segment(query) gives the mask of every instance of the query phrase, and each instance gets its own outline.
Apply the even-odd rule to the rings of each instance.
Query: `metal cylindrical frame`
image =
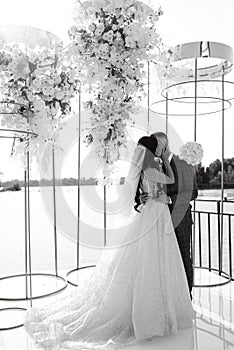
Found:
[[[199,268],[217,272],[218,271],[220,276],[226,278],[226,281],[214,284],[194,284],[194,287],[209,287],[223,285],[228,283],[231,281],[231,277],[226,272],[222,271],[223,251],[223,236],[224,230],[223,213],[224,177],[223,178],[224,164],[224,125],[225,105],[225,101],[231,103],[230,100],[225,100],[224,85],[225,87],[225,77],[226,71],[224,66],[221,74],[223,79],[220,81],[222,85],[222,95],[220,99],[222,106],[221,110],[222,116],[222,122],[221,133],[222,145],[221,182],[221,207],[220,216],[221,220],[219,226],[220,233],[218,239],[218,243],[220,247],[219,252],[219,260],[220,264],[219,269],[202,267],[203,266],[195,266],[195,221],[196,201],[194,201],[194,224],[192,234],[192,250],[193,272],[193,280],[194,278],[194,270]],[[163,91],[165,91],[163,95],[165,99],[166,107],[166,112],[162,114],[164,114],[166,118],[166,134],[168,134],[168,116],[169,118],[168,105],[170,100],[175,101],[178,99],[176,98],[169,98],[168,95],[170,87],[174,87],[178,85],[190,83],[194,83],[194,141],[197,142],[197,122],[198,110],[197,112],[198,101],[197,86],[199,81],[205,81],[203,80],[198,80],[198,68],[197,57],[203,57],[202,54],[198,55],[194,57],[194,81],[184,81],[180,83],[170,85]],[[230,48],[225,45],[220,44],[220,45],[227,50],[227,59],[230,63],[229,68],[230,69],[232,65],[232,60],[233,60]],[[180,59],[191,58],[194,52],[187,52],[187,54],[185,49],[184,53],[185,57],[181,57]],[[219,51],[220,47],[216,45],[216,49],[218,49],[215,54],[219,57],[218,54],[223,58],[225,58],[225,55]],[[188,46],[190,50],[191,48],[189,44],[197,44],[195,43],[189,43]],[[234,83],[229,81],[227,82],[232,84]],[[220,43],[213,43],[218,44]]]
[[[57,270],[57,255],[55,255],[55,274],[43,273],[32,273],[31,252],[31,226],[30,203],[30,163],[29,150],[27,150],[25,156],[26,154],[26,166],[24,170],[24,231],[24,236],[25,244],[24,242],[25,254],[24,260],[25,266],[25,272],[22,274],[8,275],[0,278],[0,282],[10,279],[19,278],[25,278],[25,297],[12,298],[6,297],[0,297],[0,301],[23,301],[30,300],[30,306],[32,306],[32,300],[41,298],[53,295],[64,290],[67,286],[67,281],[62,277],[58,275]],[[55,278],[63,282],[63,286],[60,288],[52,292],[35,296],[33,296],[32,285],[33,287],[32,278],[34,276],[43,276],[51,278]],[[8,129],[1,128],[0,131],[3,132],[9,132],[14,133],[14,136],[4,136],[4,138],[13,139],[20,138],[22,137],[15,135],[18,134],[22,134],[32,136],[38,136],[34,133],[29,131],[22,130]],[[11,311],[15,309],[17,311],[21,310],[26,312],[25,308],[14,307],[16,308],[4,308],[0,309],[0,311]],[[24,324],[16,325],[16,326],[0,328],[0,331],[4,330],[17,328],[22,326]],[[56,226],[56,221],[55,224],[55,250],[57,253]],[[54,162],[53,164],[53,178],[54,176]],[[54,209],[55,207],[55,195],[54,197]]]

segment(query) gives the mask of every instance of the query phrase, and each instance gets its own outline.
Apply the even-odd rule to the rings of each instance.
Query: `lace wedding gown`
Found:
[[[106,249],[103,254],[91,277],[76,289],[61,298],[54,304],[48,304],[38,309],[33,308],[27,312],[25,323],[25,329],[40,347],[47,349],[93,349],[108,348],[116,349],[123,345],[128,345],[140,340],[176,332],[180,328],[188,328],[192,327],[193,311],[185,273],[177,242],[172,225],[168,207],[165,203],[166,195],[162,195],[158,198],[154,198],[157,188],[156,176],[158,172],[154,169],[147,169],[143,179],[143,186],[150,196],[141,213],[137,215],[137,220],[126,234],[125,243],[118,249]]]

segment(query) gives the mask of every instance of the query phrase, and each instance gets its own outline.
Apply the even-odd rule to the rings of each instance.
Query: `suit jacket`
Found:
[[[183,226],[187,226],[192,225],[193,221],[192,221],[190,200],[197,198],[198,192],[194,172],[194,168],[178,157],[174,155],[172,159],[170,164],[174,173],[175,179],[174,183],[166,186],[166,191],[167,195],[171,198],[172,202],[170,208],[173,224],[175,228],[181,223],[183,223]]]

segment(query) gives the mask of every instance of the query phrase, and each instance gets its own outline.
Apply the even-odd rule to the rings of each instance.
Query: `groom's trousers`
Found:
[[[189,288],[190,292],[191,293],[193,285],[193,275],[192,254],[192,226],[193,224],[191,212],[191,206],[190,204],[183,218],[180,222],[176,224],[173,221],[175,231],[183,262],[187,278]],[[170,204],[169,208],[172,213],[173,208]]]

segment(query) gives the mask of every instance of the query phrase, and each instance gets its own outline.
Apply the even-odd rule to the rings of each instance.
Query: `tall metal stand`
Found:
[[[150,121],[150,62],[148,62],[147,65],[147,132],[149,135]]]
[[[197,87],[198,83],[197,74],[198,65],[197,58],[195,58],[194,71],[194,77],[195,75],[194,84],[194,142],[198,141],[197,140]],[[193,204],[193,210],[194,208],[193,215],[193,222],[194,224],[192,230],[192,245],[191,249],[192,255],[192,259],[193,279],[193,286],[195,283],[195,279],[194,281],[195,275],[195,252],[196,232],[196,202],[194,199]],[[195,180],[196,178],[196,168],[195,166],[194,172]]]
[[[80,187],[80,170],[81,162],[80,164],[81,150],[81,113],[81,89],[80,87],[79,94],[79,103],[78,124],[78,138],[77,147],[78,145],[77,170],[78,179],[77,188],[77,220],[76,251],[76,268],[71,270],[66,274],[67,282],[71,285],[77,287],[79,283],[72,281],[72,276],[74,277],[75,276],[77,281],[79,277],[79,271],[86,271],[86,269],[92,268],[96,266],[97,265],[91,265],[80,267],[80,216],[81,212],[80,197],[80,192],[81,194]],[[105,213],[104,211],[104,215],[105,217]]]
[[[56,272],[55,274],[43,273],[32,273],[32,260],[31,237],[31,223],[30,200],[30,159],[29,150],[27,150],[25,155],[26,159],[26,164],[24,172],[24,243],[24,265],[25,270],[23,274],[8,275],[0,278],[0,282],[6,283],[8,281],[15,280],[16,285],[14,289],[18,294],[17,281],[23,278],[25,281],[25,295],[13,297],[5,296],[0,295],[0,301],[30,301],[30,306],[32,307],[33,300],[53,295],[64,290],[67,286],[66,280],[57,274],[57,254],[56,257],[55,268]],[[37,293],[37,291],[33,289],[33,282],[34,278],[40,278],[41,286],[45,286],[48,282],[48,280],[54,279],[60,282],[60,287],[57,287],[54,291],[45,293]],[[27,131],[7,129],[0,129],[0,132],[13,133],[13,136],[8,136],[9,139],[22,138],[22,136],[16,136],[19,135],[27,135],[27,138],[31,137],[35,137],[38,135]],[[0,311],[3,314],[7,312],[17,312],[25,312],[26,308],[17,307],[1,308]],[[0,331],[17,328],[23,326],[23,323],[19,324],[14,324],[14,316],[12,316],[12,326],[4,327],[0,327]],[[55,239],[55,250],[57,253],[57,242]]]

